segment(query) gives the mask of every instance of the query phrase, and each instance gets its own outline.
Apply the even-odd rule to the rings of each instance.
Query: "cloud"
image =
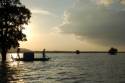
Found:
[[[102,5],[108,5],[112,4],[113,1],[111,0],[97,0],[97,4],[102,4],[100,5],[104,4]]]
[[[125,5],[125,0],[120,0],[120,3],[124,5]]]
[[[32,13],[38,14],[51,15],[51,13],[45,10],[34,9],[36,10],[32,10],[31,9]]]
[[[33,14],[37,14],[46,15],[53,16],[57,16],[52,13],[46,10],[40,9],[31,9],[31,11]]]
[[[114,3],[120,3],[122,6],[122,4],[125,5],[125,0],[96,0],[97,4],[104,5],[109,5],[113,4],[114,6]]]
[[[110,6],[106,7],[102,5],[98,5],[97,2],[97,0],[77,0],[77,1],[74,7],[66,11],[65,10],[64,21],[60,26],[59,28],[61,29],[63,33],[74,34],[77,36],[79,36],[83,39],[87,39],[89,42],[102,45],[113,46],[119,46],[124,47],[125,41],[125,36],[124,38],[125,32],[125,11],[122,9],[125,9],[125,7],[122,6],[118,3],[117,2],[117,0],[115,0],[116,2],[113,2]],[[109,0],[101,0],[104,1],[108,1],[104,3],[108,3],[111,1]],[[120,5],[116,5],[116,3],[119,4]]]

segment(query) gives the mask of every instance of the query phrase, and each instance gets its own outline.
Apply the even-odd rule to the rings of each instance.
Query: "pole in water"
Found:
[[[20,52],[20,48],[17,48],[17,54],[18,58],[20,58],[19,54]]]

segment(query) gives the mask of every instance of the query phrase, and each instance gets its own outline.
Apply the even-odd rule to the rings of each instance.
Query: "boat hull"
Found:
[[[51,59],[49,58],[34,58],[33,60],[29,60],[22,58],[15,58],[16,61],[49,61]]]

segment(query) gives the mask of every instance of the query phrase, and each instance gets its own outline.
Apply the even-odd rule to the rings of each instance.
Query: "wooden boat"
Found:
[[[52,58],[35,58],[31,60],[30,59],[28,60],[29,59],[20,58],[16,58],[13,60],[18,61],[48,61]]]
[[[47,61],[51,59],[45,55],[44,57],[40,58],[34,58],[34,52],[26,52],[24,53],[22,58],[18,57],[19,58],[15,58],[11,55],[12,60],[19,61]]]

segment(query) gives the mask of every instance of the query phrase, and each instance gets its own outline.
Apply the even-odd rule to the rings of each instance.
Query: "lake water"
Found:
[[[125,83],[125,53],[122,53],[115,56],[106,54],[107,53],[83,53],[76,55],[78,54],[66,53],[49,53],[47,55],[52,58],[50,59],[52,60],[45,62],[38,61],[28,62],[14,61],[14,63],[9,57],[8,60],[9,60],[8,62],[4,64],[0,63],[0,83]],[[41,54],[36,54],[35,53],[36,57],[41,57]],[[9,53],[8,55],[10,55]]]

